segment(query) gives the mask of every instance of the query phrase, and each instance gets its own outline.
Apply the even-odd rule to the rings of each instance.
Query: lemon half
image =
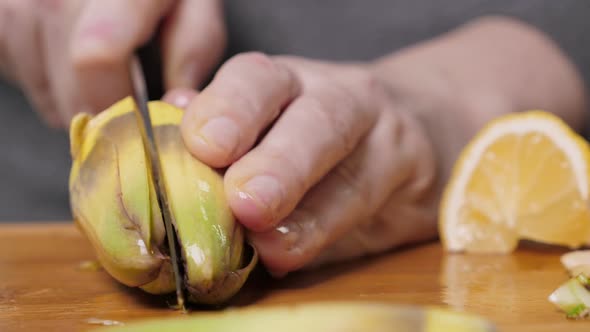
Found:
[[[545,111],[529,111],[505,115],[491,122],[464,148],[457,161],[443,195],[439,212],[439,229],[442,243],[448,251],[499,253],[512,252],[521,239],[575,248],[587,243],[590,238],[589,178],[590,150],[588,143],[559,118]]]

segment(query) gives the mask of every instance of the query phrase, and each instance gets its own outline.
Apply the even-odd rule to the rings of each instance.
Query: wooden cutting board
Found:
[[[547,301],[547,296],[568,277],[559,262],[559,255],[564,252],[556,248],[526,247],[511,255],[490,255],[484,256],[444,255],[438,242],[405,249],[361,261],[333,266],[316,271],[293,274],[282,280],[273,280],[261,271],[257,272],[231,305],[237,306],[278,304],[320,300],[371,300],[414,305],[441,305],[485,316],[496,324],[499,331],[590,331],[590,321],[569,321]],[[167,307],[166,301],[120,285],[104,272],[80,268],[80,264],[95,257],[86,240],[72,224],[47,223],[18,225],[12,224],[0,226],[0,331],[34,331],[45,330],[76,331],[94,327],[91,323],[106,320],[126,322],[142,318],[181,315]]]

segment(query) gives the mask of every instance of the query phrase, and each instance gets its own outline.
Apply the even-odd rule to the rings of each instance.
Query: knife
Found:
[[[148,160],[148,168],[155,183],[156,195],[164,223],[169,249],[170,259],[173,269],[177,301],[177,307],[184,311],[185,307],[184,285],[181,270],[182,263],[178,254],[178,242],[174,228],[173,218],[162,177],[163,174],[158,152],[158,147],[155,138],[152,124],[148,108],[148,92],[144,73],[150,69],[145,66],[149,65],[149,49],[144,48],[138,50],[136,55],[132,57],[130,65],[130,75],[132,86],[132,96],[137,106],[136,114],[140,128],[146,134],[142,136],[144,145],[147,151],[146,156]]]

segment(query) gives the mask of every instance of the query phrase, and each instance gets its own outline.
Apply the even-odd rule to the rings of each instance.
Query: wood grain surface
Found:
[[[236,306],[268,305],[323,300],[370,300],[413,305],[440,305],[484,316],[494,322],[500,331],[590,331],[590,321],[569,321],[547,301],[547,296],[568,277],[559,262],[560,249],[532,246],[521,247],[514,255],[445,255],[438,243],[430,243],[351,263],[336,265],[314,271],[295,273],[282,280],[273,280],[261,270],[256,272],[231,305]],[[181,315],[167,307],[167,299],[157,298],[120,285],[103,271],[94,271],[79,267],[84,262],[95,258],[86,240],[71,223],[0,225],[0,331],[75,331],[93,328],[92,321],[111,320],[127,323],[137,319]]]

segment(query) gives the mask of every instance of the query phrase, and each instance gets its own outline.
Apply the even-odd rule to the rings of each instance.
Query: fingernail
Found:
[[[281,188],[277,180],[273,176],[261,175],[260,176],[256,176],[245,183],[242,188],[248,195],[258,201],[258,203],[264,206],[271,212],[276,210],[281,200],[282,192]]]
[[[180,88],[168,92],[163,96],[162,100],[175,106],[182,109],[186,109],[192,99],[197,95],[196,91],[190,89]]]
[[[229,154],[235,149],[239,141],[239,129],[235,122],[230,118],[221,116],[211,119],[199,130],[199,134],[207,144],[212,144]]]
[[[183,94],[179,94],[175,96],[174,97],[171,101],[172,104],[179,108],[184,109],[188,106],[190,100],[188,96]]]

